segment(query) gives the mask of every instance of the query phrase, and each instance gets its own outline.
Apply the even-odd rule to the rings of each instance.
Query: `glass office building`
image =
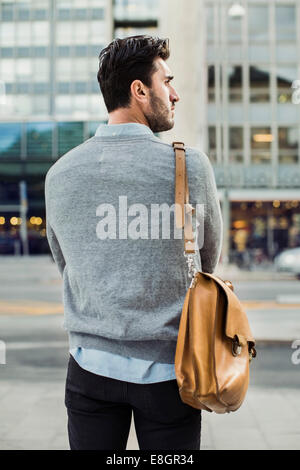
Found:
[[[207,151],[213,164],[221,197],[225,222],[229,234],[226,255],[232,260],[246,260],[249,255],[258,259],[273,259],[274,255],[285,248],[300,246],[300,108],[296,80],[300,78],[300,3],[294,0],[255,0],[236,2],[221,0],[205,0],[206,25],[207,101]]]
[[[59,157],[94,134],[99,123],[107,121],[106,111],[97,80],[98,58],[101,49],[116,36],[153,32],[157,29],[157,1],[98,0],[0,0],[0,254],[24,252],[20,240],[22,220],[22,198],[20,181],[26,182],[27,204],[26,224],[29,242],[29,254],[49,252],[45,227],[44,184],[45,173]]]
[[[205,57],[204,68],[196,67],[201,80],[205,77],[207,111],[203,116],[207,139],[201,147],[209,156],[214,168],[225,222],[224,260],[244,262],[248,253],[259,259],[272,259],[277,252],[285,248],[300,245],[300,89],[292,86],[300,83],[300,3],[295,0],[198,0],[203,2],[205,14],[199,18],[190,18],[202,28],[205,22],[205,42],[199,49],[199,56]],[[161,0],[0,0],[0,253],[16,251],[20,228],[20,181],[26,181],[28,201],[27,224],[31,253],[49,252],[45,234],[44,177],[46,172],[56,159],[94,134],[99,123],[107,121],[106,111],[96,78],[99,52],[112,38],[146,33],[154,35],[158,34]],[[171,2],[168,12],[175,15]],[[181,40],[187,39],[183,31]]]

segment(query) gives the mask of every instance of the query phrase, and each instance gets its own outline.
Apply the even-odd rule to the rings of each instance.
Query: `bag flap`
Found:
[[[226,297],[227,303],[225,334],[229,337],[233,339],[237,336],[240,344],[245,345],[246,342],[251,342],[255,346],[255,341],[252,334],[246,313],[242,306],[242,305],[235,293],[232,290],[223,280],[213,274],[201,272],[204,275],[214,280],[221,288]]]

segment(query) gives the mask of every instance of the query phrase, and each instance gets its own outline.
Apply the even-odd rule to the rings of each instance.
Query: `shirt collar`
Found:
[[[147,126],[145,124],[128,122],[130,123],[114,124],[100,124],[96,131],[95,136],[114,136],[127,135],[131,136],[140,135],[153,135],[152,130]]]

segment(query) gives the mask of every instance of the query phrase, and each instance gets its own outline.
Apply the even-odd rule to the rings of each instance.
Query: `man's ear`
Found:
[[[144,87],[139,85],[138,90],[137,90],[139,94],[146,96],[144,95],[146,95],[144,89]]]
[[[145,86],[140,80],[134,80],[131,85],[131,93],[134,98],[139,101],[144,99],[146,97],[147,93]]]

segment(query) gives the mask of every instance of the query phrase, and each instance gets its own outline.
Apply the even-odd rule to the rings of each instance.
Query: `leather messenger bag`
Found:
[[[195,243],[192,224],[192,216],[195,210],[189,203],[189,192],[186,165],[184,142],[173,142],[175,153],[175,166],[176,170],[175,189],[175,215],[176,227],[184,229],[184,255],[187,260],[189,271],[188,275],[192,280],[185,297],[180,321],[175,358],[175,372],[181,400],[185,403],[197,409],[202,409],[210,412],[223,413],[237,410],[243,402],[249,385],[249,365],[252,357],[256,357],[255,342],[251,332],[246,314],[239,300],[233,290],[233,284],[229,281],[225,281],[210,273],[200,272],[195,269],[193,258],[195,251]]]

